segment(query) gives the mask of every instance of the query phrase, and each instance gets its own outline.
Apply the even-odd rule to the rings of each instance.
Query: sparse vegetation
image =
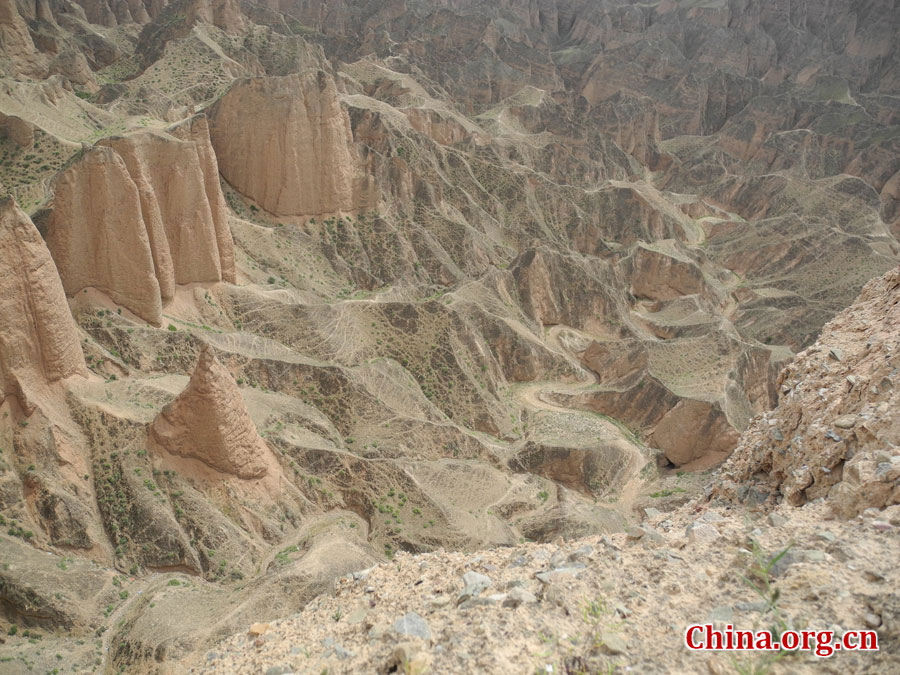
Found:
[[[806,619],[799,610],[844,611],[803,575],[777,582],[772,532],[753,515],[741,531],[731,505],[724,525],[704,515],[721,498],[701,491],[712,476],[684,470],[727,455],[739,430],[767,419],[758,449],[765,466],[728,499],[795,502],[778,475],[792,476],[810,499],[830,499],[866,433],[879,439],[861,474],[894,477],[893,443],[872,430],[895,407],[896,369],[886,353],[882,371],[857,372],[841,339],[817,352],[840,378],[840,404],[866,403],[835,428],[821,416],[830,464],[783,471],[775,465],[811,448],[793,440],[795,416],[755,417],[775,400],[798,399],[804,389],[776,375],[869,280],[897,264],[895,61],[877,8],[849,15],[842,3],[799,3],[785,33],[772,9],[742,10],[717,0],[686,0],[670,12],[649,3],[585,12],[580,4],[553,14],[425,1],[408,18],[332,7],[325,19],[305,10],[303,21],[255,3],[225,8],[211,25],[205,11],[176,3],[102,26],[30,16],[18,2],[27,54],[5,53],[0,185],[28,217],[4,204],[0,257],[8,298],[0,320],[2,529],[7,535],[0,571],[8,628],[11,670],[129,671],[176,652],[141,631],[168,620],[187,649],[203,602],[203,635],[216,635],[280,588],[279,606],[301,608],[345,641],[376,637],[398,598],[434,622],[430,669],[506,670],[460,637],[445,643],[439,618],[451,610],[494,642],[527,625],[528,660],[512,670],[573,674],[656,668],[654,635],[615,649],[615,635],[644,630],[650,605],[668,625],[699,598],[696,574],[726,602],[716,616],[754,617],[777,632]],[[870,547],[859,557],[811,535],[806,565],[859,564],[897,525],[863,513],[856,524]],[[891,622],[874,600],[895,579],[867,563],[846,578],[858,617],[882,628]],[[372,584],[348,582],[337,595],[312,597],[336,574],[377,561]],[[491,590],[459,608],[455,578],[470,572],[491,576]],[[302,670],[339,646],[316,637],[285,664]],[[385,592],[384,573],[409,569],[410,556],[431,552],[413,582]],[[205,389],[195,364],[209,350],[226,373]],[[780,654],[733,662],[737,672],[768,672]],[[508,617],[542,616],[495,629],[482,621],[501,611]],[[425,670],[404,652],[401,661],[374,669]],[[37,623],[53,633],[52,645],[35,645]],[[516,543],[501,559],[478,549]],[[587,555],[568,540],[596,535]],[[350,636],[344,612],[366,615]],[[684,670],[684,657],[660,667]]]

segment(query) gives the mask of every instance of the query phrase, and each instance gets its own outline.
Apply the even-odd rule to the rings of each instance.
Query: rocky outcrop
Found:
[[[231,35],[241,34],[253,25],[243,13],[237,0],[189,0],[168,5],[142,28],[135,50],[141,59],[142,68],[148,67],[163,57],[168,45],[190,36],[198,24],[209,24]]]
[[[69,296],[93,286],[148,322],[159,324],[162,319],[162,304],[173,297],[176,285],[198,282],[235,281],[234,253],[224,200],[218,183],[216,162],[208,137],[205,120],[197,117],[169,130],[173,133],[147,132],[101,140],[55,179],[53,204],[43,220],[46,238]]]
[[[210,109],[210,133],[223,177],[236,189],[273,214],[284,216],[308,216],[368,208],[373,193],[363,172],[356,150],[352,147],[349,117],[340,104],[333,77],[320,70],[280,77],[251,78],[239,81]]]
[[[218,181],[218,171],[215,156],[209,143],[206,121],[200,116],[171,129],[172,136],[150,133],[107,139],[99,142],[112,148],[122,157],[141,196],[142,213],[150,241],[163,299],[171,299],[175,284],[207,281],[235,281],[233,244],[227,222],[227,211]],[[167,167],[179,167],[174,176]]]
[[[555,400],[610,416],[641,432],[647,443],[662,450],[667,460],[677,466],[710,465],[725,459],[737,442],[740,432],[752,416],[771,404],[769,388],[770,365],[776,357],[768,349],[748,345],[740,341],[712,341],[703,336],[672,341],[632,340],[593,341],[580,354],[581,363],[595,375],[598,386],[574,396],[554,395]]]
[[[15,0],[0,0],[0,52],[3,56],[2,60],[12,59],[12,62],[9,67],[13,74],[27,73],[32,74],[39,69],[40,56],[29,33],[27,24],[18,11]]]
[[[725,458],[738,439],[738,434],[729,421],[719,402],[679,396],[656,377],[646,373],[635,373],[633,383],[623,388],[600,389],[569,397],[557,394],[552,397],[554,402],[600,413],[621,421],[633,428],[640,429],[647,444],[660,449],[671,464],[681,466],[700,460],[705,464],[712,464]]]
[[[18,3],[13,0],[0,0],[0,75],[44,78],[58,74],[91,90],[96,90],[96,84],[90,67],[80,45],[67,34],[60,31],[46,2]]]
[[[662,301],[672,300],[678,297],[706,292],[711,295],[700,267],[684,254],[679,254],[676,246],[671,246],[669,251],[660,246],[637,245],[630,261],[631,275],[631,291],[636,297]],[[661,244],[673,244],[665,241]]]
[[[638,341],[622,341],[618,340],[614,342],[591,342],[581,356],[582,363],[594,373],[598,381],[602,385],[618,388],[629,387],[635,384],[644,374],[647,368],[649,355],[646,346]]]
[[[110,27],[131,23],[143,24],[155,17],[167,6],[169,0],[126,0],[122,2],[112,2],[108,0],[76,0],[83,10],[86,20],[92,23],[99,24]]]
[[[0,139],[8,139],[20,147],[28,147],[33,144],[37,127],[33,124],[17,116],[13,115],[8,116],[0,113]]]
[[[676,466],[686,465],[694,461],[706,459],[710,465],[722,461],[732,449],[737,441],[739,434],[733,427],[719,404],[695,399],[682,399],[657,422],[649,439],[657,448],[663,449],[667,459]]]
[[[598,128],[611,135],[622,149],[643,164],[653,169],[658,169],[662,159],[659,152],[658,143],[660,139],[659,124],[659,115],[651,100],[617,93],[591,110],[592,120]]]
[[[259,435],[233,378],[217,359],[209,346],[204,344],[197,364],[188,385],[175,400],[164,408],[152,423],[150,430],[151,441],[157,448],[178,456],[195,459],[220,472],[246,479],[259,478],[267,474],[271,453]]]
[[[219,263],[223,280],[230,283],[236,283],[236,275],[233,240],[228,223],[228,211],[219,181],[219,167],[215,152],[210,140],[208,120],[205,115],[197,115],[170,128],[169,132],[180,139],[194,144],[202,175],[206,199],[209,207],[219,255]]]
[[[868,508],[900,503],[900,388],[897,381],[900,358],[900,267],[866,285],[856,302],[826,325],[816,343],[801,353],[778,377],[780,400],[775,409],[753,420],[722,473],[729,479],[718,488],[721,494],[755,501],[784,499],[796,506],[824,496],[838,513],[848,518]]]
[[[68,306],[60,279],[47,248],[35,226],[24,212],[20,210],[12,199],[0,200],[0,339],[0,402],[11,394],[27,412],[33,407],[28,397],[31,389],[73,375],[86,372],[79,335]]]
[[[161,323],[162,305],[159,281],[156,276],[148,230],[144,222],[139,192],[122,158],[111,147],[97,146],[87,151],[54,181],[54,198],[51,211],[40,218],[48,246],[59,271],[66,293],[71,296],[89,287],[97,288],[110,296],[113,300],[151,323]]]
[[[562,325],[590,329],[602,334],[611,328],[603,322],[618,318],[619,312],[613,293],[619,283],[609,266],[598,260],[582,259],[575,255],[567,256],[546,247],[523,250],[510,265],[511,276],[520,305],[527,316],[541,325]]]
[[[458,120],[442,111],[426,108],[409,108],[405,113],[411,124],[416,131],[425,135],[441,145],[451,145],[465,141],[471,136],[471,132]]]
[[[185,25],[190,27],[200,22],[213,25],[229,34],[237,34],[249,27],[251,24],[241,11],[240,5],[237,0],[194,0],[187,4],[183,11],[185,15]]]

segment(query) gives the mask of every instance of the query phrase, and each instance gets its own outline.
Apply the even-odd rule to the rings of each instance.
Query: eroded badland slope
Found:
[[[807,349],[778,377],[783,397],[774,409],[755,419],[728,461],[709,476],[671,475],[633,505],[641,522],[619,533],[476,552],[400,553],[391,561],[339,578],[334,593],[316,599],[295,615],[275,622],[259,622],[179,665],[178,671],[199,673],[318,672],[487,672],[680,672],[894,672],[900,652],[900,577],[896,565],[897,530],[900,526],[900,449],[897,445],[898,405],[892,400],[900,352],[900,267],[867,284],[859,298],[825,326],[818,341]],[[698,654],[683,647],[686,627],[704,622],[756,629],[833,631],[838,635],[853,628],[875,629],[880,640],[878,653],[838,653],[827,660],[812,653]]]
[[[897,659],[897,443],[898,263],[900,259],[900,8],[894,0],[530,1],[211,1],[0,0],[0,358],[0,656],[0,671],[148,672],[213,671],[353,672],[430,667],[436,672],[590,672],[629,665],[648,672],[730,669],[728,658],[703,659],[680,651],[683,624],[700,618],[880,629],[882,652],[839,656],[827,667],[884,670]],[[779,607],[758,606],[746,570],[793,542],[791,563],[778,571]],[[430,635],[411,644],[390,626],[409,611],[425,619]],[[465,570],[488,575],[491,587],[455,607]],[[787,671],[823,666],[800,655],[774,664]],[[269,632],[246,639],[247,626],[291,615]]]

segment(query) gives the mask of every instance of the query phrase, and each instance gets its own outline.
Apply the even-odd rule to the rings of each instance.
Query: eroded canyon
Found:
[[[407,554],[473,551],[628,533],[651,509],[678,523],[703,499],[760,509],[830,500],[843,519],[897,503],[896,353],[898,336],[896,269],[900,259],[900,9],[894,0],[664,0],[640,3],[623,0],[263,0],[0,0],[0,444],[0,619],[7,630],[0,667],[86,672],[175,672],[229,634],[299,611],[333,587],[337,578]],[[335,659],[332,669],[392,667]],[[435,659],[445,669],[471,670],[475,664]],[[567,671],[601,667],[589,654]],[[666,669],[657,653],[644,668]],[[301,668],[321,672],[318,655]]]

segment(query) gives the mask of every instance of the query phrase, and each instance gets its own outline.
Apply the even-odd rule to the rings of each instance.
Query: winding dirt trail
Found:
[[[546,338],[547,345],[563,356],[582,377],[579,381],[570,383],[549,381],[524,384],[517,388],[516,395],[519,401],[527,408],[556,414],[578,416],[590,416],[609,432],[611,437],[624,441],[631,450],[625,473],[626,477],[616,504],[629,512],[633,503],[645,485],[639,475],[648,462],[647,449],[627,434],[613,422],[598,414],[588,411],[569,408],[545,400],[545,394],[557,393],[571,395],[577,394],[596,384],[596,376],[582,366],[579,360],[563,343],[558,334],[565,328],[554,326],[549,331]]]

